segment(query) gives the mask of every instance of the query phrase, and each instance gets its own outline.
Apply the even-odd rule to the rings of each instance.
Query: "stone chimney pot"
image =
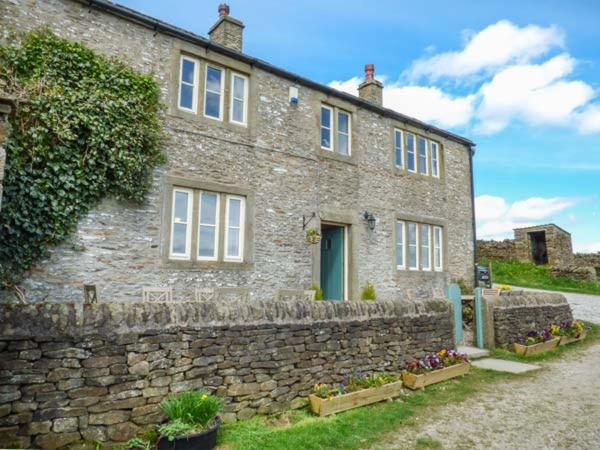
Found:
[[[372,103],[382,106],[382,97],[383,85],[380,81],[376,80],[374,76],[375,68],[374,64],[365,64],[364,68],[365,74],[365,80],[360,84],[358,89],[359,93],[359,97]]]
[[[211,41],[218,44],[240,52],[242,51],[244,23],[230,16],[230,7],[225,3],[221,3],[218,8],[219,17],[217,21],[210,29],[208,33]]]

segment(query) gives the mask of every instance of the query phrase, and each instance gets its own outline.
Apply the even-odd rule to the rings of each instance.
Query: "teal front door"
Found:
[[[322,230],[321,251],[321,285],[323,292],[323,297],[325,300],[344,301],[344,227],[334,226],[324,226]]]

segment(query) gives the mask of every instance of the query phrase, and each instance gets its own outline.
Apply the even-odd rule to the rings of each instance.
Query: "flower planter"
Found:
[[[397,381],[377,387],[358,391],[326,399],[321,398],[313,394],[309,394],[309,400],[311,411],[320,416],[325,416],[336,413],[395,397],[401,394],[402,381]]]
[[[465,362],[441,369],[421,374],[416,374],[406,371],[402,374],[404,386],[413,390],[422,389],[426,386],[464,375],[470,370],[470,364]]]
[[[544,353],[553,349],[557,347],[561,338],[555,338],[548,341],[528,346],[516,343],[514,343],[514,350],[516,354],[523,356],[529,356]]]
[[[217,434],[221,425],[221,419],[217,416],[215,420],[215,424],[210,428],[202,432],[184,436],[176,437],[173,441],[169,441],[167,437],[163,436],[159,438],[157,445],[157,450],[213,450],[216,446],[217,438]]]
[[[561,346],[580,341],[584,340],[586,336],[586,332],[584,330],[578,337],[562,336],[560,337],[560,341],[558,345]]]
[[[321,240],[321,235],[319,234],[314,234],[312,235],[307,235],[306,238],[307,242],[314,245],[319,244]]]

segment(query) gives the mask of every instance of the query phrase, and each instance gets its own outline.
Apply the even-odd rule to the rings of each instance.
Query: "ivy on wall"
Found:
[[[59,38],[46,30],[35,30],[19,41],[0,46],[0,89],[17,99],[17,110],[10,122],[11,130],[5,145],[7,154],[3,201],[0,213],[0,280],[4,288],[13,288],[18,292],[17,284],[38,260],[46,255],[49,248],[63,241],[76,229],[79,219],[106,197],[142,203],[151,185],[153,168],[165,162],[160,148],[161,132],[159,86],[151,76],[137,73],[120,62],[98,55],[81,45]]]

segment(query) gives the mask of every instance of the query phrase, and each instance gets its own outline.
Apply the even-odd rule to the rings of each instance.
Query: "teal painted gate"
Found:
[[[483,323],[482,295],[482,289],[478,287],[475,289],[474,296],[474,319],[476,335],[476,346],[479,348],[484,348]]]
[[[446,288],[446,297],[452,302],[454,311],[454,327],[455,343],[458,345],[463,345],[463,331],[462,300],[460,287],[456,284],[452,284]],[[483,327],[482,293],[482,288],[476,288],[474,292],[474,309],[475,345],[479,348],[484,348]]]

